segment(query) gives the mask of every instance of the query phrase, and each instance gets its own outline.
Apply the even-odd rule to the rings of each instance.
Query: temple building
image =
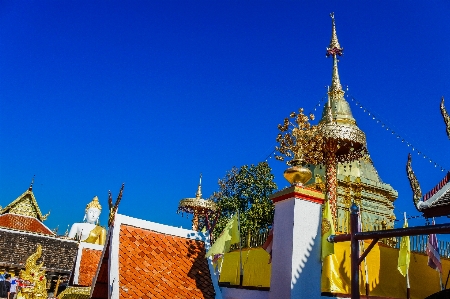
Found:
[[[41,244],[43,251],[41,260],[45,265],[47,275],[50,277],[54,275],[69,275],[72,269],[78,245],[77,241],[58,236],[43,223],[47,218],[49,213],[43,216],[33,193],[32,183],[29,188],[22,194],[5,207],[0,209],[0,253],[0,271],[6,271],[17,274],[24,266],[26,258],[36,251],[37,244]]]

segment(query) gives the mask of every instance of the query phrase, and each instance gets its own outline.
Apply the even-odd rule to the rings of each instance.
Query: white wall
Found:
[[[244,289],[232,288],[221,287],[222,295],[223,299],[268,299],[268,291],[248,290]]]

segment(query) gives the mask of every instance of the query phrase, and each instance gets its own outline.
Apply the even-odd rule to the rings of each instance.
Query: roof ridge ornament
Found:
[[[414,206],[420,211],[419,207],[420,205],[419,204],[422,198],[422,193],[419,182],[412,168],[411,164],[412,158],[411,159],[411,154],[409,152],[406,168],[408,179],[410,183],[411,188],[413,192],[413,198]]]
[[[444,99],[443,95],[441,100],[440,107],[440,108],[442,116],[443,116],[446,127],[446,131],[449,139],[450,139],[450,117],[447,112],[444,105]]]
[[[30,186],[28,190],[31,191],[32,191],[33,186],[35,177],[35,175],[33,175]]]

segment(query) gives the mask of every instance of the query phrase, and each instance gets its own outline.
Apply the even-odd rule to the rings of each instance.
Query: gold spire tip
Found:
[[[343,47],[342,49],[340,45],[337,36],[335,23],[334,12],[330,13],[330,15],[332,21],[332,35],[329,47],[327,49],[326,55],[327,57],[331,56],[335,57],[337,55],[342,56],[343,52]]]

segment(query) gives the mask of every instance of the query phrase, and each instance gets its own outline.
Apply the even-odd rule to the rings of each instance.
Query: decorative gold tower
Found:
[[[332,83],[328,93],[328,102],[323,111],[322,118],[317,126],[309,125],[308,120],[314,118],[303,115],[303,109],[298,113],[293,113],[278,126],[280,133],[276,138],[279,145],[275,148],[282,156],[275,156],[279,161],[288,158],[292,158],[289,164],[294,166],[285,171],[285,176],[291,184],[305,185],[327,193],[327,199],[330,203],[337,233],[349,233],[349,214],[351,203],[354,202],[360,207],[363,231],[393,228],[395,217],[393,211],[393,203],[397,197],[397,192],[388,184],[382,182],[367,151],[365,134],[359,129],[353,116],[348,102],[344,99],[344,94],[339,77],[337,56],[342,55],[343,50],[338,41],[335,24],[334,15],[331,13],[332,23],[332,35],[330,45],[327,49],[327,56],[333,57]],[[312,178],[306,183],[304,178],[309,176],[300,165],[305,164],[311,164]],[[298,178],[298,181],[292,181],[291,177]]]
[[[199,225],[200,217],[205,217],[207,222],[210,213],[216,211],[217,207],[215,203],[211,200],[207,200],[200,198],[202,197],[201,188],[201,181],[202,177],[200,174],[200,179],[195,198],[185,198],[180,201],[178,208],[177,213],[181,212],[184,213],[193,214],[192,225],[192,230],[196,231],[199,229]]]
[[[326,53],[327,57],[333,57],[332,82],[328,92],[328,102],[325,108],[319,125],[324,142],[324,154],[326,170],[326,184],[327,196],[334,219],[337,219],[337,162],[346,163],[362,158],[366,151],[366,140],[365,135],[358,127],[355,120],[352,115],[348,102],[344,98],[344,92],[340,82],[338,70],[338,61],[337,56],[343,55],[343,50],[338,41],[335,24],[334,13],[331,13],[332,25],[332,34],[331,41]]]
[[[393,203],[398,195],[397,191],[381,180],[367,150],[365,134],[359,129],[353,116],[348,102],[344,98],[344,92],[341,85],[338,70],[338,61],[337,56],[341,56],[343,52],[337,37],[334,15],[332,12],[332,35],[330,44],[327,50],[327,56],[333,58],[332,82],[328,94],[328,102],[323,111],[319,125],[324,139],[324,159],[325,169],[320,165],[310,167],[313,173],[314,181],[310,181],[308,186],[323,190],[327,190],[333,215],[335,220],[336,232],[349,233],[349,211],[352,200],[360,207],[363,231],[393,228],[395,219]],[[326,188],[324,188],[323,180],[326,184]]]

